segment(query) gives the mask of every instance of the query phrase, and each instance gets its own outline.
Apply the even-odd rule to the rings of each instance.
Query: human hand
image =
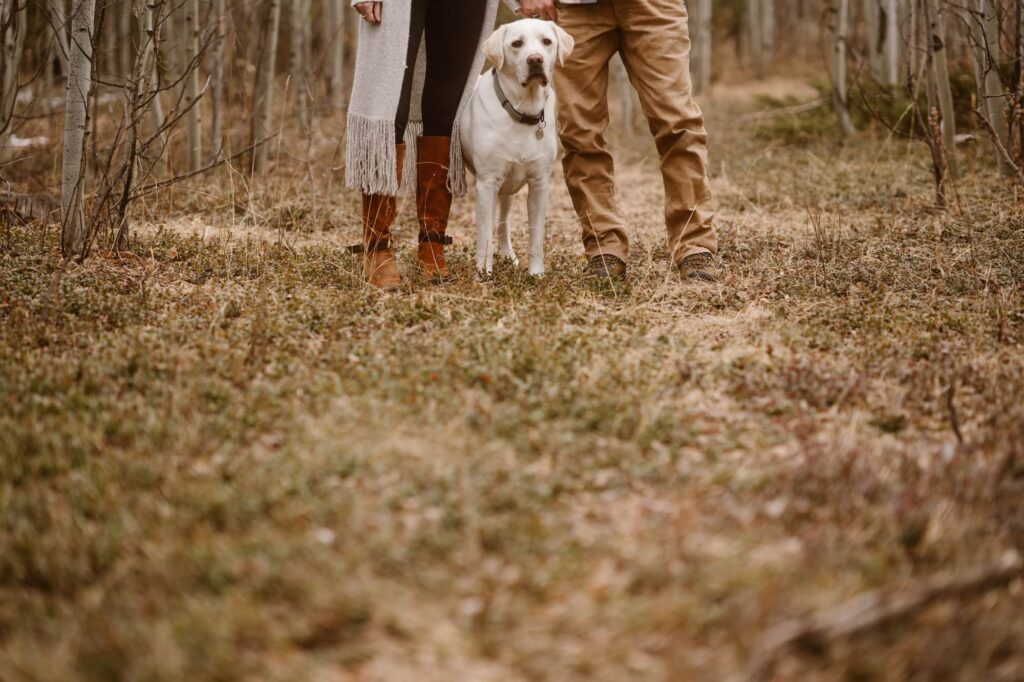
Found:
[[[553,21],[557,21],[557,12],[555,0],[521,0],[521,5],[519,11],[520,15],[527,18],[534,18]]]
[[[378,0],[361,2],[354,5],[355,10],[368,22],[374,24],[380,24],[382,16],[382,2]]]

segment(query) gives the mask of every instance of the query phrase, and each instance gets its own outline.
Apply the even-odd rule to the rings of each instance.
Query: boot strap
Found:
[[[391,249],[391,238],[382,238],[380,239],[376,239],[366,242],[364,248],[367,253],[386,251]]]
[[[429,242],[444,245],[451,245],[453,242],[453,238],[442,233],[427,233],[425,234],[421,233],[418,237],[419,243]]]
[[[389,237],[388,239],[379,239],[363,243],[351,245],[347,247],[347,251],[352,254],[369,253],[391,250],[391,241]]]

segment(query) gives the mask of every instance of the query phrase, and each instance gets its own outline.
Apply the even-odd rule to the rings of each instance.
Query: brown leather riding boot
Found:
[[[440,136],[422,136],[417,139],[417,214],[419,222],[418,253],[417,262],[420,273],[429,280],[439,284],[450,277],[444,258],[444,246],[452,242],[445,234],[453,197],[447,186],[451,138]]]
[[[363,263],[364,276],[369,284],[385,292],[394,291],[400,287],[401,280],[391,248],[391,226],[395,218],[397,208],[395,196],[362,194],[362,212],[364,256]],[[405,145],[400,143],[397,147],[397,166],[398,184],[401,185],[405,151]]]

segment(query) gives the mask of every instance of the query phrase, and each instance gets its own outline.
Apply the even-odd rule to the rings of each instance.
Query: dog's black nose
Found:
[[[542,66],[544,62],[544,56],[540,54],[532,54],[527,59],[527,64],[530,66]]]

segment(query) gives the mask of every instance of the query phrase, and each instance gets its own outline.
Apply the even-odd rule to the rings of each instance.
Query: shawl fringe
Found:
[[[423,135],[423,124],[419,121],[410,121],[407,125],[404,140],[406,148],[405,153],[405,162],[403,170],[403,181],[400,190],[402,194],[414,194],[416,189],[417,175],[417,170],[416,168],[418,151],[417,138]]]
[[[347,138],[345,156],[346,182],[347,186],[367,194],[397,195],[399,189],[397,179],[397,159],[394,121],[360,116],[350,113],[347,122]]]

